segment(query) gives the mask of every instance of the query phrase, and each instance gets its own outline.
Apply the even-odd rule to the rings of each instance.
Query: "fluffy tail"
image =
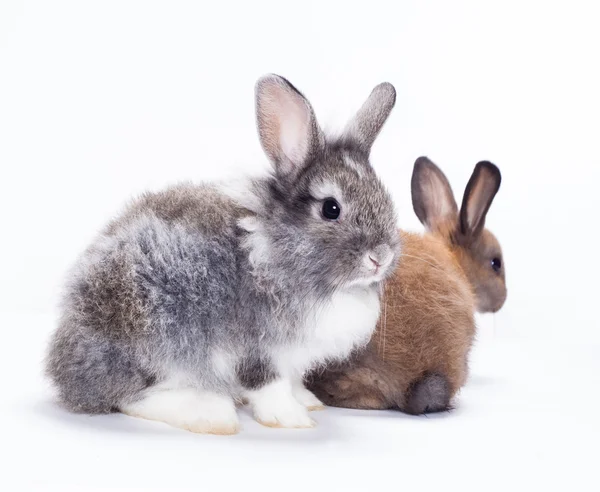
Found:
[[[437,373],[428,373],[411,384],[406,395],[406,401],[402,409],[405,413],[416,415],[443,411],[450,409],[450,400],[451,394],[449,382],[444,375]]]

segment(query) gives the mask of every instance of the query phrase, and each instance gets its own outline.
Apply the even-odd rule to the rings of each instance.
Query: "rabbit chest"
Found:
[[[293,374],[303,374],[313,367],[328,360],[342,359],[348,356],[353,349],[365,344],[369,341],[375,329],[380,310],[380,299],[375,287],[357,287],[334,294],[329,302],[308,313],[305,319],[304,332],[301,342],[294,346],[289,346],[281,349],[277,357],[279,369],[282,373]]]

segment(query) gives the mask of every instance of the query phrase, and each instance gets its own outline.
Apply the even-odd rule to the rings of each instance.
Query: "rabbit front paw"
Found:
[[[315,426],[315,421],[309,417],[306,407],[297,401],[292,391],[292,387],[288,380],[280,380],[268,384],[261,388],[248,393],[248,399],[253,409],[254,416],[257,421],[263,425],[270,427],[287,428],[311,428]]]
[[[293,386],[293,394],[296,400],[308,410],[311,411],[323,410],[325,407],[324,405],[312,392],[305,388],[304,384],[301,381]]]

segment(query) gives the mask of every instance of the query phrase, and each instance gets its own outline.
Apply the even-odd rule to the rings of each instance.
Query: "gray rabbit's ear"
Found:
[[[348,124],[344,132],[344,137],[359,145],[362,151],[368,155],[374,142],[395,104],[396,98],[396,91],[392,84],[385,82],[375,87],[368,98]]]
[[[444,173],[430,160],[426,157],[420,157],[415,161],[411,183],[411,188],[413,207],[416,214],[423,225],[430,231],[437,231],[450,222],[455,223],[458,218],[458,208],[450,185]]]
[[[260,78],[256,85],[256,108],[258,132],[263,149],[271,161],[278,176],[287,179],[293,179],[307,162],[324,147],[324,138],[316,120],[313,109],[305,97],[287,80],[277,75],[271,74]]]

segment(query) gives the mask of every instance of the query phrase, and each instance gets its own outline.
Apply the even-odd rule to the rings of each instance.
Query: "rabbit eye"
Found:
[[[499,272],[501,270],[502,266],[502,264],[501,259],[496,257],[491,260],[491,265],[495,272]]]
[[[335,199],[329,198],[324,201],[322,209],[322,213],[324,218],[330,220],[336,220],[339,218],[341,210],[340,206]]]

